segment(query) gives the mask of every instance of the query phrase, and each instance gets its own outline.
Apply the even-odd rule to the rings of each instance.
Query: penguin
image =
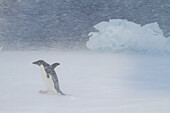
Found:
[[[51,65],[47,63],[43,60],[37,60],[39,61],[32,62],[32,64],[36,64],[36,65],[40,66],[42,73],[42,77],[47,87],[47,91],[44,91],[40,90],[40,93],[51,93],[65,95],[60,89],[59,85],[59,81],[56,73],[54,69],[59,65],[61,64],[59,63],[55,63]]]

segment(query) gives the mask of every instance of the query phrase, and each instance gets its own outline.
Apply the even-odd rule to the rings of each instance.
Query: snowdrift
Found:
[[[0,113],[169,113],[170,109],[170,75],[169,77],[170,69],[169,56],[163,55],[158,56],[136,55],[112,54],[101,54],[89,52],[58,52],[60,51],[50,52],[45,51],[43,52],[24,52],[2,51],[0,54],[0,90]],[[55,69],[58,76],[61,89],[69,96],[52,95],[40,94],[38,90],[46,90],[46,87],[41,77],[41,72],[39,67],[32,64],[31,62],[39,59],[43,59],[49,63],[58,62],[62,64]]]
[[[169,53],[170,49],[169,45],[168,47],[169,41],[169,39],[164,37],[162,31],[157,23],[153,23],[142,26],[139,24],[125,20],[117,19],[111,19],[113,20],[109,20],[109,22],[104,21],[94,26],[94,28],[98,30],[98,32],[90,32],[89,35],[90,37],[86,44],[86,45],[90,50],[102,52],[133,52],[152,53]]]

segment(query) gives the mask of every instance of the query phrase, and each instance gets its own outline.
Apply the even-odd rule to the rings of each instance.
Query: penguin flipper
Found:
[[[55,63],[51,65],[53,68],[53,69],[57,67],[57,66],[61,64],[59,63]]]
[[[46,74],[48,79],[50,76],[47,72]]]

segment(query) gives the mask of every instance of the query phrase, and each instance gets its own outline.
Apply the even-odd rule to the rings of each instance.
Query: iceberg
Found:
[[[115,53],[122,52],[134,52],[151,53],[155,53],[160,52],[162,53],[169,52],[170,48],[168,45],[170,45],[170,43],[169,39],[164,37],[163,35],[163,31],[160,28],[157,22],[153,23],[152,23],[141,26],[141,25],[127,20],[117,19],[112,19],[107,22],[106,21],[98,23],[98,24],[93,27],[99,32],[90,32],[89,35],[89,39],[86,44],[87,48],[91,49],[90,50],[102,52],[117,52]]]

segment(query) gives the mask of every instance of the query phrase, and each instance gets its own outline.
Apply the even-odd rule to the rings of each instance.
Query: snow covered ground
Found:
[[[163,55],[138,55],[116,54],[104,54],[85,52],[14,52],[9,52],[1,51],[0,54],[0,113],[170,113],[170,60],[169,56]],[[62,91],[71,96],[47,95],[39,94],[39,90],[45,89],[45,86],[41,78],[39,66],[32,65],[32,62],[39,59],[43,59],[51,64],[51,63],[58,62],[62,64],[56,68]]]

